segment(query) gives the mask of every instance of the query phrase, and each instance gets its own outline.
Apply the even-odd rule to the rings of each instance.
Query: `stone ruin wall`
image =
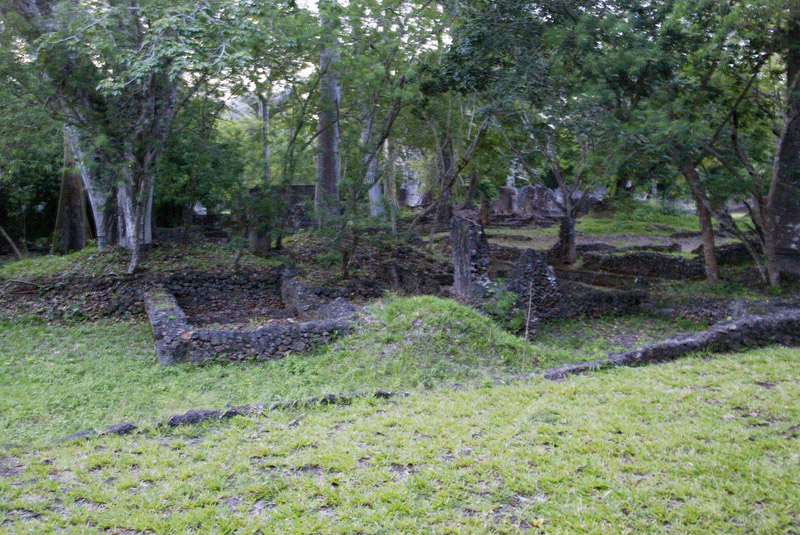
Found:
[[[252,329],[237,329],[222,325],[218,328],[202,327],[192,324],[174,296],[162,288],[153,289],[145,294],[145,307],[151,324],[159,364],[167,366],[182,363],[199,363],[211,360],[239,361],[248,360],[267,360],[279,358],[290,352],[297,353],[311,350],[315,345],[329,341],[339,334],[348,331],[355,311],[354,307],[341,297],[327,302],[297,281],[286,277],[281,285],[287,308],[293,311],[295,317],[276,321],[267,325]]]

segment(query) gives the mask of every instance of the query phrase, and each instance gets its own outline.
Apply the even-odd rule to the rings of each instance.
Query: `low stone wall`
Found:
[[[675,253],[679,253],[682,249],[680,244],[675,242],[668,244],[659,244],[639,245],[622,247],[615,250],[625,252],[640,252],[647,251],[652,252]]]
[[[774,298],[767,300],[757,300],[694,296],[679,297],[666,295],[651,294],[643,306],[644,310],[655,315],[671,318],[679,317],[698,322],[716,323],[739,318],[749,315],[760,315],[800,308],[800,298]]]
[[[610,354],[606,359],[550,368],[544,372],[545,379],[560,380],[571,374],[617,366],[634,366],[674,360],[685,355],[702,351],[727,352],[778,344],[789,346],[800,346],[800,308],[788,311],[758,316],[746,316],[737,320],[717,324],[705,331],[679,336],[626,352]]]
[[[187,270],[168,272],[141,273],[133,275],[111,274],[96,276],[69,276],[17,284],[0,292],[0,317],[26,314],[57,320],[70,318],[94,320],[111,317],[120,318],[141,317],[144,312],[144,295],[150,289],[160,287],[175,296],[183,309],[194,318],[204,314],[212,315],[224,311],[249,311],[249,316],[260,315],[258,309],[283,307],[280,296],[280,271],[272,268],[258,270],[246,269],[235,272],[202,272]]]
[[[159,365],[172,365],[185,362],[197,363],[212,360],[266,360],[278,358],[289,352],[301,352],[309,350],[317,343],[330,341],[336,334],[348,331],[352,316],[341,316],[329,319],[303,322],[284,321],[254,329],[220,329],[198,328],[189,324],[185,314],[174,297],[163,289],[156,289],[145,293],[145,305],[152,327]]]
[[[561,291],[566,297],[562,304],[559,317],[597,317],[610,314],[633,314],[640,313],[642,305],[648,300],[647,292],[643,290],[623,290],[595,287],[570,281],[561,281]]]
[[[738,266],[753,263],[753,259],[746,247],[742,242],[735,242],[715,247],[714,252],[719,266]],[[691,252],[702,259],[704,252],[704,248],[702,244]],[[754,244],[755,250],[760,250],[759,244]]]
[[[588,270],[605,271],[639,276],[681,280],[702,280],[705,276],[703,263],[695,259],[691,260],[680,256],[667,255],[650,252],[637,252],[635,253],[618,255],[614,254],[605,254],[587,253],[583,255],[583,267]]]

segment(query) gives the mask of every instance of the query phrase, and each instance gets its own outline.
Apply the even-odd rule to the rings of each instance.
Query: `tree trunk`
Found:
[[[270,156],[270,146],[269,142],[270,124],[270,98],[259,98],[259,103],[261,122],[261,128],[260,132],[261,136],[262,156],[262,180],[265,188],[271,183]]]
[[[182,242],[186,243],[188,239],[194,216],[194,207],[196,199],[196,191],[197,179],[196,174],[192,172],[190,177],[189,190],[189,196],[184,209]]]
[[[711,284],[717,284],[719,280],[719,270],[715,253],[715,239],[713,231],[712,214],[701,190],[700,177],[693,163],[683,157],[675,150],[672,157],[679,162],[679,168],[687,182],[696,207],[699,222],[701,230],[701,236],[703,247],[706,277]]]
[[[339,80],[334,67],[339,55],[327,48],[320,54],[320,71],[322,75],[320,82],[320,106],[318,126],[319,130],[315,198],[314,202],[319,224],[323,221],[339,215],[339,149],[338,145],[339,135],[338,113],[340,97]]]
[[[703,245],[704,258],[706,277],[711,284],[717,284],[719,280],[719,270],[715,252],[715,239],[713,231],[713,225],[710,211],[704,202],[702,195],[695,183],[694,187],[690,184],[701,230],[701,237]],[[696,178],[696,172],[692,167],[691,172]]]
[[[559,240],[554,248],[555,256],[555,260],[557,264],[573,264],[577,259],[575,217],[566,212],[561,218],[559,230]]]
[[[397,225],[397,214],[399,207],[396,191],[394,168],[394,158],[389,149],[389,141],[388,138],[384,144],[384,153],[387,164],[388,172],[384,172],[382,178],[384,193],[384,197],[387,201],[390,215],[391,233],[396,235],[398,230]]]
[[[13,253],[19,261],[23,258],[23,257],[19,250],[9,235],[8,235],[1,225],[0,228],[0,233],[5,239],[9,244],[11,248]]]
[[[362,128],[360,136],[360,140],[364,153],[362,162],[365,167],[364,172],[364,182],[366,187],[368,187],[369,209],[371,217],[377,217],[383,214],[384,208],[382,201],[382,185],[379,179],[378,154],[378,149],[372,146],[372,122],[369,118],[362,121]]]
[[[77,129],[65,124],[64,129],[65,138],[68,144],[88,198],[97,234],[97,241],[98,249],[103,250],[109,241],[107,230],[110,223],[106,218],[109,207],[109,202],[113,195],[110,183],[106,184],[95,175],[88,165],[84,154],[81,149],[80,135]]]
[[[490,225],[490,207],[488,199],[485,194],[481,194],[480,199],[479,219],[482,226],[487,227]]]
[[[474,199],[477,188],[478,178],[477,172],[474,168],[470,174],[470,180],[466,195],[465,201],[463,205],[463,209],[472,209],[474,204]]]
[[[796,10],[788,28],[782,36],[786,45],[783,55],[785,59],[787,70],[787,84],[788,90],[784,132],[777,152],[776,169],[776,193],[774,197],[775,243],[777,258],[783,271],[800,273],[800,197],[800,24]]]
[[[81,176],[71,149],[67,134],[65,129],[64,140],[64,163],[56,219],[53,243],[51,247],[51,254],[58,253],[64,253],[81,250],[85,247],[87,228],[84,224],[86,220],[86,210],[84,192],[81,181]]]
[[[148,209],[152,204],[153,176],[144,175],[142,179],[133,208],[133,222],[132,231],[129,236],[131,255],[131,259],[128,268],[128,274],[133,274],[139,269],[139,265],[143,254],[143,246],[150,243],[147,239],[147,228],[150,222],[150,214]]]

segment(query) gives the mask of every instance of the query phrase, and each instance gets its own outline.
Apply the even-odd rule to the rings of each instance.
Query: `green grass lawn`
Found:
[[[0,443],[38,443],[81,430],[127,421],[140,424],[157,417],[197,408],[219,408],[227,404],[251,404],[363,389],[418,390],[451,383],[490,384],[508,377],[555,364],[601,358],[610,350],[620,349],[613,336],[617,333],[645,342],[699,327],[690,323],[641,317],[570,320],[542,326],[540,335],[527,344],[476,311],[449,300],[427,297],[390,298],[367,308],[364,324],[358,331],[308,355],[291,355],[284,359],[261,363],[228,363],[164,368],[157,365],[150,328],[146,323],[90,323],[62,325],[0,323]]]
[[[373,533],[720,534],[789,534],[800,530],[800,351],[775,348],[705,360],[697,356],[662,366],[618,369],[556,383],[536,380],[491,387],[426,391],[386,402],[362,400],[346,406],[278,412],[147,434],[7,449],[0,454],[0,533],[238,533]]]
[[[88,247],[83,250],[63,255],[40,255],[0,264],[0,279],[22,279],[27,280],[58,275],[68,276],[74,274],[99,276],[111,273],[125,273],[130,257],[130,252],[120,247],[111,247],[99,252],[96,247]],[[220,245],[211,243],[182,245],[170,243],[161,243],[147,254],[142,263],[141,269],[167,271],[184,269],[201,270],[230,269],[236,256],[236,249],[232,244]],[[280,265],[280,259],[256,257],[244,249],[240,262],[241,267],[274,267]]]

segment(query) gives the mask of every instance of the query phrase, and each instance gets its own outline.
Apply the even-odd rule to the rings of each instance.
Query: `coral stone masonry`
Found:
[[[315,318],[310,321],[301,321],[297,318],[273,320],[267,325],[249,329],[239,329],[223,325],[218,328],[200,327],[191,324],[173,295],[162,288],[158,288],[145,293],[145,305],[153,332],[159,364],[167,366],[182,363],[196,363],[212,360],[240,361],[245,360],[266,360],[279,358],[289,352],[302,352],[310,350],[315,344],[327,342],[338,334],[349,330],[355,308],[341,298],[329,303],[315,301],[304,310],[302,316]],[[292,285],[296,290],[300,284],[293,281]]]

